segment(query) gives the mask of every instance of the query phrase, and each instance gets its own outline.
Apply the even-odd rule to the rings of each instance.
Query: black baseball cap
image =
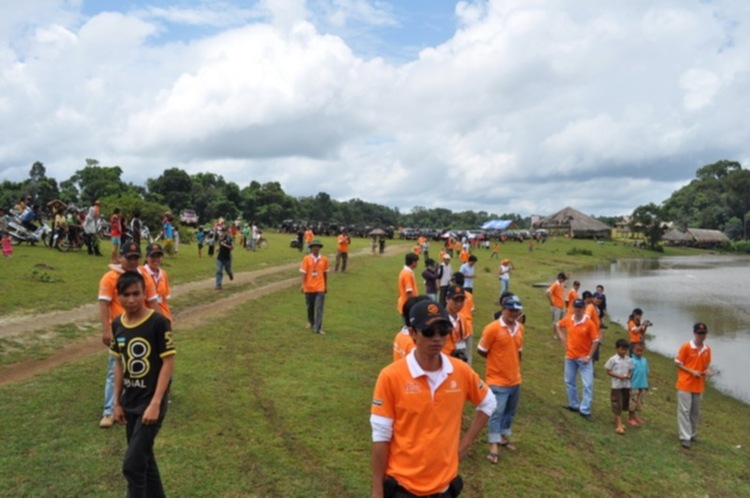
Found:
[[[157,254],[163,255],[164,253],[161,245],[160,245],[156,243],[153,243],[148,245],[147,250],[147,257]]]
[[[432,300],[417,302],[411,309],[409,315],[409,322],[412,328],[418,331],[426,330],[438,323],[445,322],[450,326],[450,320],[446,311],[442,305]]]
[[[696,323],[695,323],[693,328],[693,332],[699,334],[707,334],[708,332],[707,327],[705,323],[700,322]]]
[[[127,258],[131,256],[142,256],[140,245],[133,243],[129,243],[124,245],[121,249],[121,256]]]
[[[446,294],[446,299],[453,299],[457,297],[465,297],[465,293],[464,288],[458,285],[454,285],[456,286],[451,286],[447,289]]]

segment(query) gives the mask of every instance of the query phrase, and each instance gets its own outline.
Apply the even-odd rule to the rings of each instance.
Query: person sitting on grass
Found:
[[[611,377],[611,404],[614,415],[615,431],[619,434],[625,434],[625,427],[622,421],[622,412],[629,409],[629,397],[630,393],[632,372],[634,368],[633,360],[628,355],[629,345],[627,340],[623,339],[618,339],[615,344],[616,350],[616,354],[609,358],[604,365],[608,375]]]

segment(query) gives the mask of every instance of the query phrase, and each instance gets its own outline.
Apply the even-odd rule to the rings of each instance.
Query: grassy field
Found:
[[[213,316],[209,325],[180,332],[172,403],[155,450],[169,496],[332,497],[369,496],[369,405],[376,374],[391,358],[391,340],[402,323],[396,313],[396,279],[403,257],[351,259],[348,274],[332,274],[327,299],[324,338],[306,332],[303,299],[296,290],[282,291]],[[609,383],[599,365],[595,385],[594,424],[563,410],[562,347],[551,339],[545,292],[532,284],[551,280],[557,272],[605,263],[614,258],[648,255],[627,247],[582,241],[552,240],[531,252],[522,244],[503,245],[501,256],[511,257],[516,267],[510,288],[522,298],[528,318],[521,403],[514,428],[517,453],[501,452],[499,466],[486,464],[485,431],[460,468],[467,484],[463,497],[530,496],[750,496],[750,458],[747,454],[750,407],[710,389],[704,399],[701,441],[690,452],[680,449],[676,434],[674,388],[675,370],[672,360],[649,353],[652,387],[643,416],[647,423],[623,436],[614,434],[609,409]],[[119,468],[125,445],[123,428],[98,429],[105,361],[105,351],[26,381],[1,387],[0,438],[5,444],[0,456],[1,496],[122,496],[126,487]],[[48,283],[29,278],[1,298],[3,311],[62,309],[92,300],[103,263],[90,270],[86,254],[61,254],[40,248],[20,248],[12,261],[4,261],[3,274],[12,263],[16,278],[29,275],[41,254],[64,283]],[[479,329],[490,320],[497,294],[496,262],[479,250],[475,322]],[[240,271],[298,261],[298,253],[282,245],[289,237],[276,235],[266,253],[237,253],[236,268]],[[167,267],[176,283],[212,276],[211,261],[199,261],[186,245]],[[474,354],[476,371],[484,372],[483,360]],[[612,344],[604,344],[603,357],[612,353]],[[333,241],[325,241],[327,254],[334,249]],[[366,247],[366,240],[357,240],[354,247]],[[3,302],[12,294],[16,306]],[[616,336],[614,325],[607,335]]]

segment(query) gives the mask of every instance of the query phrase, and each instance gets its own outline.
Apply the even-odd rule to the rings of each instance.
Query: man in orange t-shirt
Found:
[[[371,408],[372,447],[372,498],[388,496],[459,496],[463,483],[458,473],[459,463],[495,408],[495,399],[488,387],[466,363],[440,353],[451,330],[450,322],[443,307],[432,301],[423,301],[414,305],[410,312],[410,328],[416,347],[406,358],[390,364],[381,371],[375,386]],[[470,401],[478,407],[471,425],[461,438],[462,411],[466,401]]]
[[[403,314],[404,324],[394,338],[393,347],[393,362],[397,361],[406,357],[415,347],[414,339],[412,338],[409,326],[410,314],[411,308],[419,302],[426,301],[434,301],[425,295],[421,295],[410,297],[405,303],[403,309]]]
[[[320,254],[323,245],[319,240],[313,239],[309,245],[311,253],[305,256],[302,261],[299,271],[301,272],[301,291],[305,296],[307,311],[307,328],[312,329],[314,333],[323,335],[326,333],[322,329],[325,296],[327,292],[327,274],[329,269],[328,260],[326,256]]]
[[[124,308],[120,303],[117,291],[117,281],[121,274],[127,271],[139,271],[139,265],[141,254],[140,245],[129,243],[121,247],[120,265],[110,264],[110,269],[100,280],[98,293],[99,311],[99,316],[102,329],[102,343],[109,348],[113,339],[112,320],[124,312]],[[114,380],[115,368],[114,357],[108,354],[108,368],[105,380],[103,413],[99,426],[104,429],[113,426],[114,399],[115,387]],[[145,279],[146,283],[145,293],[146,303],[151,309],[158,310],[156,289],[151,279]]]
[[[337,252],[335,262],[335,272],[339,272],[339,268],[341,265],[341,271],[346,272],[347,263],[348,259],[349,245],[351,244],[351,240],[346,229],[343,229],[339,235],[337,241]]]
[[[574,315],[563,318],[556,325],[556,334],[566,350],[564,376],[568,403],[566,407],[569,411],[577,412],[589,421],[593,420],[591,413],[593,398],[593,365],[592,358],[599,343],[599,333],[595,324],[584,312],[585,302],[581,299],[576,299],[574,303]],[[582,398],[579,402],[576,380],[576,374],[580,374],[583,391]]]
[[[398,279],[398,288],[399,296],[397,302],[397,312],[401,315],[403,312],[403,306],[408,298],[419,294],[416,279],[414,274],[414,270],[417,266],[419,260],[419,256],[413,253],[407,253],[405,257],[405,264],[400,273]]]
[[[694,325],[693,330],[694,336],[693,340],[682,345],[675,359],[678,371],[676,387],[678,407],[677,411],[678,429],[681,446],[689,450],[696,439],[696,432],[700,417],[700,408],[703,392],[705,388],[705,379],[712,375],[711,366],[711,350],[705,343],[705,339],[708,332],[706,324],[698,322]]]
[[[552,315],[552,325],[553,337],[557,337],[556,324],[563,318],[565,310],[564,296],[565,288],[565,282],[567,278],[566,274],[561,272],[557,276],[556,281],[551,284],[546,290],[546,294],[549,301]]]
[[[580,283],[578,280],[574,280],[571,289],[567,292],[566,299],[566,315],[573,315],[573,304],[575,300],[580,298],[581,296],[579,295]]]
[[[163,257],[163,248],[158,243],[152,243],[147,246],[146,259],[146,264],[139,268],[140,273],[148,280],[149,278],[153,282],[157,295],[158,311],[167,318],[172,326],[174,326],[169,301],[171,298],[171,289],[167,272],[161,268]]]
[[[314,238],[314,233],[310,227],[307,227],[304,233],[304,239],[305,249],[306,253],[310,253],[311,250],[310,245]]]
[[[517,321],[523,308],[520,300],[513,294],[502,299],[502,316],[485,327],[478,345],[478,354],[487,359],[485,380],[496,398],[497,406],[489,420],[488,431],[489,452],[486,459],[493,464],[498,463],[498,446],[516,450],[510,441],[512,433],[512,424],[520,397],[521,373],[520,365],[523,346],[524,326]]]

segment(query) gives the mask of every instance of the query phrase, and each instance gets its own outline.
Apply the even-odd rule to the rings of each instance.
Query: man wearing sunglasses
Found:
[[[441,353],[452,327],[445,309],[435,301],[422,301],[414,305],[409,313],[410,331],[416,346],[404,359],[394,362],[381,371],[374,390],[370,419],[373,439],[372,462],[372,498],[405,498],[429,496],[443,498],[451,498],[459,495],[463,486],[458,470],[459,459],[463,457],[495,408],[495,398],[481,379],[466,363]],[[472,424],[459,441],[463,406],[467,400],[472,402],[477,408]]]
[[[678,405],[677,414],[679,436],[682,448],[689,449],[696,440],[696,432],[700,417],[700,408],[703,392],[705,388],[705,379],[713,374],[710,369],[711,359],[711,350],[705,343],[705,339],[708,332],[706,324],[698,322],[694,325],[693,330],[694,336],[693,340],[682,345],[675,359],[678,372],[676,388]]]

